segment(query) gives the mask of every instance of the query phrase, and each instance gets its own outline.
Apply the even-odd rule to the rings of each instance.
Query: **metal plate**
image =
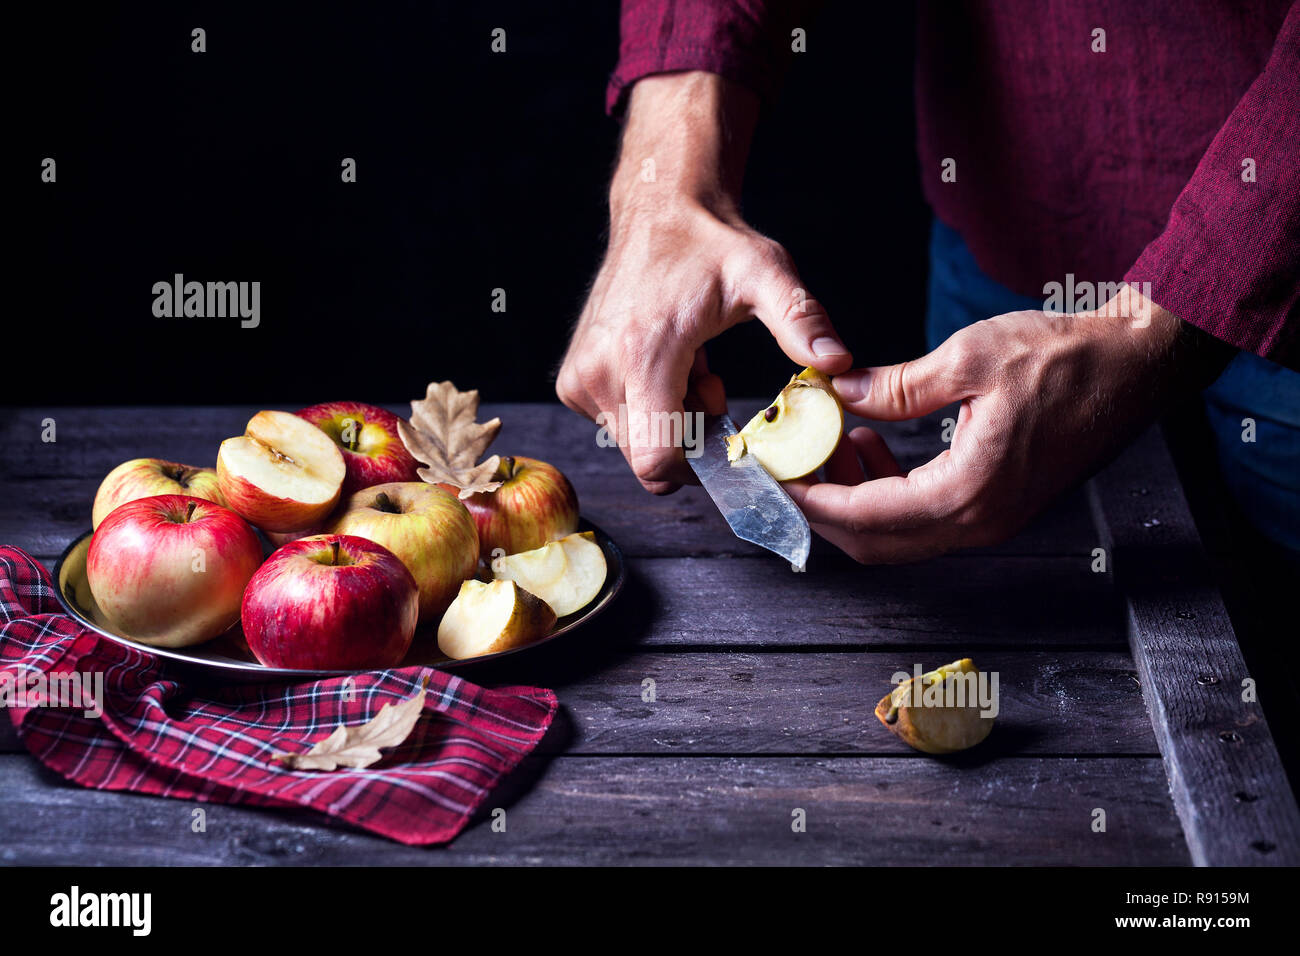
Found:
[[[88,531],[73,541],[58,559],[53,572],[57,598],[68,614],[90,629],[111,640],[204,672],[209,676],[232,682],[257,682],[279,680],[307,680],[357,673],[349,670],[320,670],[267,667],[257,662],[248,649],[239,625],[211,641],[188,648],[161,648],[142,643],[112,629],[95,602],[87,581],[86,560],[92,534]],[[620,548],[605,532],[583,519],[578,530],[593,532],[605,556],[608,568],[606,579],[597,597],[583,609],[559,619],[554,629],[545,637],[528,645],[495,654],[460,660],[448,659],[438,651],[433,628],[425,624],[418,629],[410,651],[400,666],[423,665],[445,670],[458,670],[514,654],[524,653],[547,644],[577,629],[602,612],[618,595],[625,581],[625,561]]]

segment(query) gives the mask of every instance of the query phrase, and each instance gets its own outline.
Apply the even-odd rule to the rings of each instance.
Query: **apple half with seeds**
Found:
[[[498,580],[512,580],[547,603],[559,618],[573,613],[590,604],[600,592],[607,574],[605,554],[590,531],[572,534],[534,550],[501,557],[493,561],[493,573]]]
[[[463,583],[456,598],[444,614],[438,627],[437,640],[439,649],[450,658],[463,659],[498,653],[526,645],[546,635],[555,624],[556,615],[547,603],[509,580],[497,580],[487,583],[471,579]]]
[[[779,482],[803,477],[817,470],[827,461],[840,441],[844,426],[843,410],[827,376],[815,369],[807,368],[792,379],[771,405],[758,413],[735,435],[726,437],[728,460],[734,463],[750,454]]]
[[[217,481],[228,506],[255,526],[269,532],[292,532],[319,526],[338,503],[346,473],[345,462],[337,445],[325,432],[301,417],[284,411],[260,411],[249,421],[244,435],[228,439],[221,443],[217,460]]]
[[[874,713],[886,727],[911,747],[930,754],[948,754],[971,748],[984,740],[992,730],[994,717],[982,715],[976,683],[980,673],[970,658],[962,659],[901,683],[878,703]],[[959,680],[966,683],[965,692],[959,696],[955,685]]]

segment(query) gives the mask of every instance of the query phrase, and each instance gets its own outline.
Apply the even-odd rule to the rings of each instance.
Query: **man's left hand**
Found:
[[[1203,336],[1128,286],[1095,312],[1067,314],[1025,311],[1000,315],[962,329],[929,354],[901,365],[853,370],[833,379],[845,409],[867,419],[890,421],[917,418],[959,401],[960,406],[950,448],[905,476],[878,434],[863,427],[844,437],[825,469],[826,481],[806,478],[786,486],[819,534],[862,563],[892,563],[921,559],[960,548],[998,543],[1014,535],[1051,500],[1098,469],[1156,418],[1172,397],[1209,385],[1231,355],[1186,333]]]

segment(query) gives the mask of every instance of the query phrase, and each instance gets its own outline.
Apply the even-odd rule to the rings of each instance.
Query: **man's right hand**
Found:
[[[617,170],[610,189],[611,228],[608,249],[573,334],[557,379],[557,394],[568,407],[594,420],[602,413],[612,434],[621,419],[651,421],[655,412],[683,413],[684,405],[716,415],[727,407],[721,380],[707,370],[703,344],[736,323],[757,316],[792,361],[833,375],[851,368],[852,361],[823,308],[804,289],[789,255],[775,242],[753,231],[739,215],[740,181],[759,105],[753,94],[711,73],[690,72],[647,77],[633,87]],[[654,440],[633,444],[631,435],[619,434],[619,445],[638,479],[651,492],[664,495],[693,480],[681,448],[662,447]]]

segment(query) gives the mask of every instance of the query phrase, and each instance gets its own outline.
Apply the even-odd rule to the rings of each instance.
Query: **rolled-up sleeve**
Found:
[[[1300,316],[1297,301],[1300,290],[1300,4],[1291,6],[1266,66],[1229,115],[1174,204],[1163,232],[1145,248],[1125,277],[1129,283],[1150,283],[1150,298],[1184,320],[1223,341],[1292,368],[1300,368]]]
[[[611,116],[622,113],[630,86],[646,75],[676,71],[701,70],[719,74],[751,89],[767,102],[774,97],[790,61],[795,29],[806,28],[820,3],[813,0],[623,0],[621,7],[619,61],[607,85],[606,106]]]

